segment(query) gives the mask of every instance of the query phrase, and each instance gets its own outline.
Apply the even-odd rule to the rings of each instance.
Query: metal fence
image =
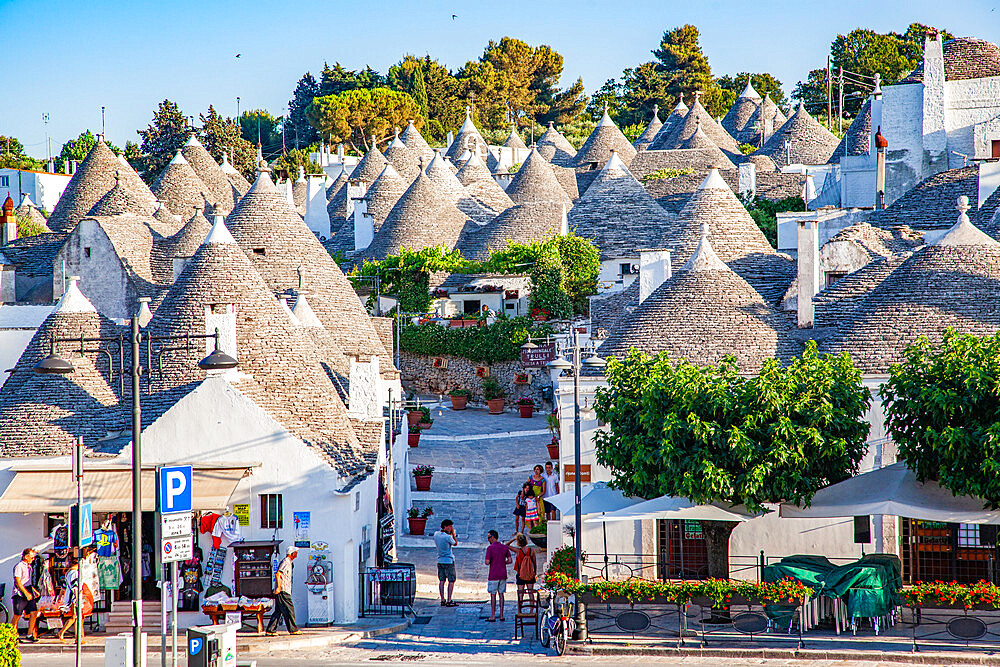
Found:
[[[360,573],[360,592],[359,617],[396,615],[405,616],[407,609],[411,611],[416,591],[416,576],[413,564],[398,563],[380,567],[369,567]]]

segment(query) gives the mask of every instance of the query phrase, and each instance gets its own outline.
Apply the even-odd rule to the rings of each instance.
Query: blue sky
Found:
[[[431,54],[453,69],[480,55],[486,42],[508,34],[532,44],[548,43],[565,57],[564,84],[582,75],[588,93],[625,68],[648,60],[663,31],[688,22],[700,27],[702,45],[715,74],[768,70],[783,82],[787,94],[810,69],[824,63],[831,39],[856,27],[901,31],[912,21],[943,27],[954,33],[1000,42],[1000,0],[943,0],[803,2],[752,2],[721,0],[650,2],[640,0],[503,2],[337,2],[283,3],[190,1],[66,2],[0,0],[0,22],[6,67],[0,83],[0,134],[17,136],[33,156],[46,156],[43,113],[49,113],[48,132],[54,152],[85,129],[101,129],[101,106],[107,107],[107,137],[120,146],[148,123],[156,104],[166,97],[178,102],[187,115],[196,115],[212,104],[226,115],[235,115],[237,95],[242,109],[263,107],[281,115],[298,78],[308,69],[317,74],[325,60],[356,69],[367,64],[382,72],[407,53]]]

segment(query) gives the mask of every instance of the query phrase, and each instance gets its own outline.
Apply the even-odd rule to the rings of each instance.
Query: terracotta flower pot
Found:
[[[423,412],[416,410],[414,410],[407,413],[408,425],[413,426],[418,425],[423,417]]]
[[[426,430],[431,428],[432,424],[431,422],[420,422],[417,424],[418,428]]]
[[[502,414],[504,409],[505,400],[502,397],[497,399],[491,399],[487,401],[488,406],[489,410],[489,414]]]
[[[411,447],[417,447],[419,442],[420,434],[419,432],[417,433],[408,433],[408,445]]]
[[[557,442],[547,444],[548,455],[550,459],[557,460],[559,459],[560,452],[559,443]]]
[[[459,328],[464,326],[464,321],[462,320],[450,320],[449,323],[449,327],[454,327]]]
[[[409,534],[414,535],[424,535],[427,521],[427,518],[417,517],[407,517],[409,526]]]
[[[431,483],[432,475],[422,475],[420,476],[415,476],[416,486],[418,491],[429,491]]]
[[[531,418],[533,414],[534,408],[534,404],[530,405],[518,405],[519,410],[521,418]]]
[[[468,397],[464,395],[450,395],[450,398],[453,410],[465,410],[467,406]]]

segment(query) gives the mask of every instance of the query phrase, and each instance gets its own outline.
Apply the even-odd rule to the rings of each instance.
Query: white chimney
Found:
[[[567,208],[565,202],[562,205],[561,221],[560,230],[560,235],[565,236],[569,234]]]
[[[139,309],[137,316],[140,327],[145,328],[152,318],[152,314],[150,310],[149,305],[151,298],[147,297],[141,297],[138,299],[139,305]]]
[[[307,196],[305,222],[309,228],[323,239],[330,235],[330,221],[327,206],[325,180],[324,175],[308,175],[307,180]]]
[[[738,165],[738,193],[740,197],[756,197],[756,165],[751,162],[743,162]]]
[[[452,131],[447,132],[446,145],[444,152],[447,152],[450,148],[454,141],[454,135]]]
[[[373,239],[374,233],[374,221],[373,216],[369,215],[367,209],[367,200],[363,197],[355,201],[353,214],[354,234],[354,247],[355,251],[360,251],[366,249],[370,244]]]
[[[640,250],[639,267],[639,300],[640,304],[654,291],[667,280],[672,277],[671,256],[671,251],[666,249],[658,249],[656,250]]]
[[[802,195],[803,200],[807,205],[816,198],[817,194],[815,185],[814,176],[806,171]]]
[[[797,324],[799,328],[812,328],[814,323],[814,312],[813,297],[817,294],[819,286],[819,261],[818,220],[814,219],[798,220],[797,251],[797,277],[798,283],[797,306]]]
[[[382,417],[381,384],[379,358],[373,355],[369,362],[360,362],[354,359],[350,360],[349,383],[349,410],[351,414],[370,419],[378,419]]]
[[[205,338],[205,357],[218,349],[233,357],[238,359],[238,354],[236,331],[236,316],[234,304],[229,303],[208,304],[204,307],[205,321],[205,334],[214,334],[218,329],[219,335],[217,348],[215,338]]]
[[[367,184],[359,180],[352,179],[348,181],[346,195],[347,199],[346,206],[346,218],[349,219],[353,216],[357,201],[366,195],[367,188]]]

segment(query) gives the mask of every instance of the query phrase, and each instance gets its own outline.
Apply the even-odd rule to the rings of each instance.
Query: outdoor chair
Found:
[[[518,630],[520,627],[520,635],[522,638],[526,635],[524,630],[526,625],[533,625],[535,638],[539,638],[539,624],[538,597],[532,594],[525,597],[514,617],[514,639],[518,638]]]

